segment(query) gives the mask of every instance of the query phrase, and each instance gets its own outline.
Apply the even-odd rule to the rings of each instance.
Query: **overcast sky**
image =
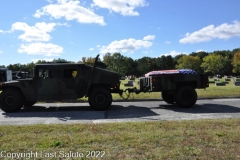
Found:
[[[99,54],[119,52],[125,56],[137,59],[147,56],[152,57],[158,57],[162,55],[170,55],[174,56],[183,53],[188,54],[192,52],[204,51],[209,52],[217,50],[231,50],[240,47],[240,14],[239,12],[240,0],[1,0],[0,5],[0,65],[6,65],[18,63],[25,64],[40,60],[49,60],[61,58],[72,61],[77,61],[84,57],[94,57]]]

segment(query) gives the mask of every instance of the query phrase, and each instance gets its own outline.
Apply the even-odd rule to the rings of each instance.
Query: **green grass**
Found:
[[[210,84],[210,87],[208,88],[205,89],[207,90],[201,89],[197,89],[198,97],[199,98],[211,98],[228,97],[240,97],[240,86],[232,86],[234,85],[230,82],[229,84],[226,84],[226,86],[215,86],[215,84]]]
[[[228,81],[229,83],[224,86],[215,86],[215,84],[210,83],[210,85],[206,90],[202,89],[197,89],[198,97],[201,98],[210,98],[227,97],[240,97],[240,86],[234,86],[232,82],[233,81]],[[216,81],[218,82],[226,82],[224,78],[218,80],[220,81]],[[211,79],[209,79],[209,81],[214,81]]]
[[[56,152],[53,156],[60,156],[59,152],[69,153],[71,151],[75,153],[77,152],[87,154],[88,151],[102,151],[103,159],[129,159],[127,160],[136,159],[240,159],[240,140],[239,136],[240,130],[240,119],[221,119],[219,120],[178,121],[137,122],[118,123],[98,124],[82,124],[60,125],[39,125],[17,126],[0,126],[0,145],[1,151],[12,153],[42,152],[46,156]],[[56,159],[56,157],[48,158],[37,157],[40,159]]]

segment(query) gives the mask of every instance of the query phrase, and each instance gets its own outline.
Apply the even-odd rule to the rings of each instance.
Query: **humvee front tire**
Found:
[[[161,94],[162,98],[166,103],[170,104],[174,104],[174,93],[170,93],[166,91],[163,91]]]
[[[3,110],[5,112],[15,112],[20,110],[23,106],[23,97],[22,95],[18,90],[14,89],[6,89],[8,90],[4,90],[0,95],[0,106],[1,110]]]
[[[197,98],[197,94],[194,88],[189,86],[184,86],[182,87],[177,90],[176,97],[176,103],[180,106],[185,108],[189,108],[193,106],[194,106],[195,102],[196,104]]]
[[[111,105],[112,101],[112,96],[109,90],[105,88],[101,87],[97,87],[90,91],[89,98],[88,96],[88,101],[91,107],[95,109],[96,110],[104,110],[108,109]]]

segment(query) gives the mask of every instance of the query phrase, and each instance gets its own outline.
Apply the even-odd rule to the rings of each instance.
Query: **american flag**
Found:
[[[193,70],[189,69],[182,69],[178,70],[166,70],[152,71],[145,74],[145,78],[146,77],[153,75],[169,74],[195,74],[197,73]]]

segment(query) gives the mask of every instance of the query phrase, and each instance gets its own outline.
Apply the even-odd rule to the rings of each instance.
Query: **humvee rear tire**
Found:
[[[189,86],[184,86],[182,87],[177,90],[176,97],[176,103],[180,106],[185,108],[189,108],[193,106],[194,106],[195,102],[196,104],[197,98],[197,94],[194,88]]]
[[[96,110],[104,110],[108,109],[111,105],[112,101],[112,96],[109,90],[105,88],[101,87],[97,87],[90,91],[89,98],[88,96],[88,101],[91,107],[95,109]]]
[[[170,104],[174,104],[174,93],[170,93],[166,91],[163,91],[161,94],[162,98],[166,103]]]
[[[5,112],[16,112],[20,110],[23,106],[23,96],[18,90],[14,89],[6,89],[8,90],[3,90],[3,91],[0,95],[0,106],[1,110],[3,110]]]

